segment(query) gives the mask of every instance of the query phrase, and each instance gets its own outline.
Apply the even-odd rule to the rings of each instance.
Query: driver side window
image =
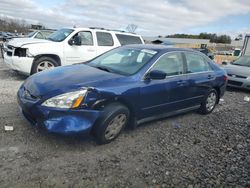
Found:
[[[162,56],[155,64],[151,70],[157,70],[165,72],[168,75],[166,76],[171,76],[183,74],[184,70],[184,65],[182,55],[180,52],[174,52],[172,53],[168,53]]]
[[[89,31],[81,31],[83,32],[78,32],[73,38],[77,36],[79,36],[81,41],[80,40],[81,45],[86,45],[93,46],[93,37],[91,32]]]

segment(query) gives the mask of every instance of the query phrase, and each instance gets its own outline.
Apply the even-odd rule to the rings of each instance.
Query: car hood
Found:
[[[41,39],[24,38],[23,38],[14,38],[8,42],[8,46],[9,45],[16,47],[21,47],[25,45],[31,44],[46,43],[53,43],[52,41]]]
[[[250,76],[250,67],[244,66],[242,66],[230,64],[224,67],[225,71],[226,69],[227,74],[231,74],[243,76],[247,76],[246,77]]]
[[[25,89],[29,91],[29,93],[33,96],[39,97],[50,96],[56,95],[68,92],[84,87],[94,87],[98,85],[103,85],[103,83],[107,81],[124,77],[124,76],[103,71],[93,67],[87,65],[81,64],[66,66],[62,67],[58,67],[52,70],[41,72],[34,75],[28,78],[23,85]]]

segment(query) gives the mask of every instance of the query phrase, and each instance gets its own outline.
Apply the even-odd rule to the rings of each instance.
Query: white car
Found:
[[[17,71],[23,74],[29,75],[58,66],[70,65],[73,64],[87,61],[107,51],[122,45],[133,44],[143,44],[144,42],[141,36],[132,33],[128,33],[120,31],[114,31],[102,29],[92,28],[65,28],[55,32],[49,36],[46,40],[42,39],[36,39],[24,38],[14,39],[10,41],[7,45],[7,49],[4,53],[4,61],[6,65],[12,69]]]

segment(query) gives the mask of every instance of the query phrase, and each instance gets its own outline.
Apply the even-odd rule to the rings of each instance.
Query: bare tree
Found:
[[[135,32],[138,27],[137,25],[133,24],[129,24],[126,28],[127,31],[133,33]]]
[[[14,19],[6,17],[0,17],[0,31],[16,32],[21,33],[27,33],[29,28],[31,27],[26,23],[26,21],[24,20]]]

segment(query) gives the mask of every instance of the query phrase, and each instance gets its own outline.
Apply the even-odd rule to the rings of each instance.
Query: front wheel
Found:
[[[36,60],[34,62],[31,72],[31,74],[36,74],[34,73],[40,72],[45,70],[49,70],[54,68],[58,66],[59,66],[56,60],[50,57],[41,57]]]
[[[105,144],[109,143],[119,136],[120,133],[124,127],[125,127],[129,120],[129,111],[127,107],[118,103],[114,103],[105,107],[102,115],[98,120],[94,128],[93,132],[99,144]]]
[[[199,111],[203,114],[207,114],[211,113],[214,109],[217,103],[218,99],[218,95],[216,91],[216,90],[213,89],[209,91],[209,92],[202,103],[201,104],[200,110]]]

